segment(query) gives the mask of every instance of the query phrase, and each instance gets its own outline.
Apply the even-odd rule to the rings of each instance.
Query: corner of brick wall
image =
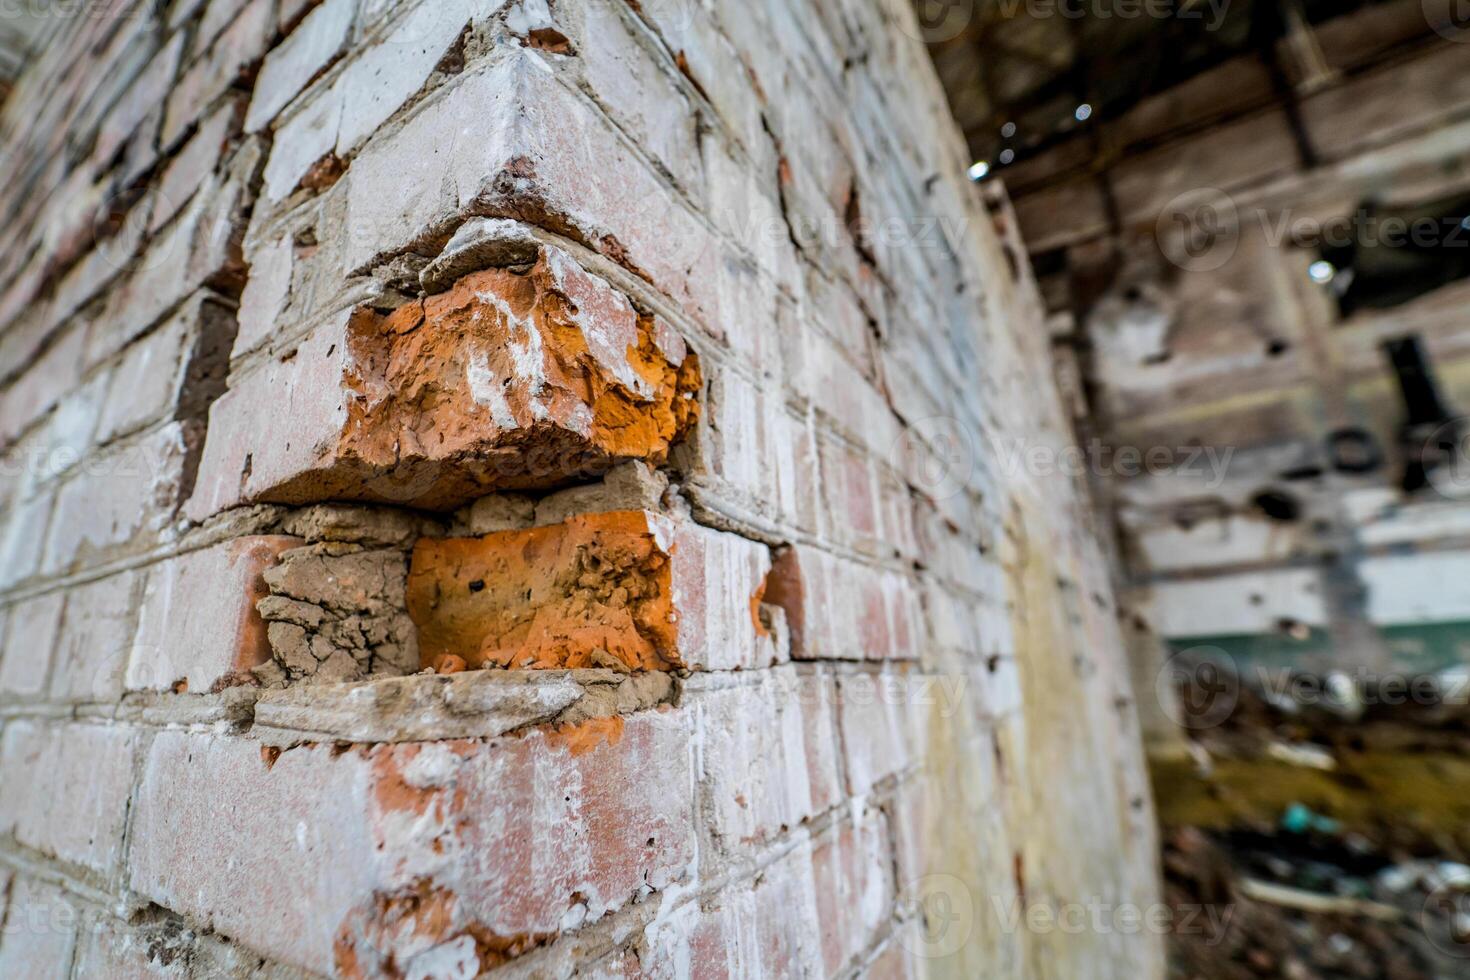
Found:
[[[470,977],[508,965],[529,975],[915,976],[936,953],[927,904],[936,889],[970,901],[972,938],[942,954],[965,975],[1031,975],[1045,962],[1157,976],[1157,937],[1054,939],[996,933],[990,898],[1062,893],[1147,904],[1155,889],[1143,772],[1115,625],[1075,596],[1109,596],[1107,573],[1080,520],[1075,488],[1004,468],[993,440],[1052,440],[1059,429],[1030,281],[1013,281],[905,4],[897,1],[720,5],[518,0],[171,0],[67,16],[4,103],[0,125],[11,173],[0,198],[0,918],[0,976],[219,976]]]

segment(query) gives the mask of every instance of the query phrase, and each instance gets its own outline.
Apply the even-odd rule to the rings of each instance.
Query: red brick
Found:
[[[191,445],[197,440],[197,425],[176,422],[92,461],[59,487],[45,551],[45,570],[54,573],[89,564],[128,545],[136,545],[168,527],[176,515]]]
[[[267,241],[253,243],[249,254],[250,274],[242,292],[238,312],[238,330],[231,356],[238,357],[254,349],[271,337],[278,328],[278,321],[290,301],[293,269],[294,247],[290,236],[283,235]]]
[[[838,716],[848,795],[859,796],[869,793],[876,784],[917,764],[930,712],[935,709],[931,690],[922,676],[905,666],[897,666],[880,671],[838,675]]]
[[[777,555],[765,599],[785,609],[791,630],[793,660],[874,660],[917,659],[924,638],[918,632],[919,604],[912,583],[900,574],[853,561],[807,546],[790,546]]]
[[[872,946],[894,915],[895,891],[892,873],[893,863],[887,822],[881,809],[853,810],[812,844],[812,862],[826,976],[838,976]]]
[[[0,396],[0,444],[8,443],[53,407],[61,397],[76,387],[81,377],[81,363],[85,329],[70,329],[48,347],[23,375]]]
[[[607,719],[565,732],[535,732],[520,738],[352,749],[343,753],[321,746],[284,751],[269,767],[254,742],[179,732],[164,732],[154,740],[135,806],[131,884],[137,892],[285,963],[340,976],[380,976],[388,956],[406,973],[443,955],[443,947],[473,935],[481,968],[561,930],[571,921],[596,919],[638,897],[647,888],[661,891],[682,878],[694,852],[687,724],[677,712],[650,712],[623,721]]]
[[[737,322],[759,289],[741,263],[724,261],[719,240],[589,101],[560,84],[537,53],[513,50],[485,69],[467,73],[392,136],[369,144],[348,172],[348,222],[354,233],[343,258],[350,268],[365,267],[376,257],[444,229],[456,215],[530,216],[540,224],[594,244],[640,271],[715,336],[721,335],[720,323]],[[459,128],[463,119],[477,119],[477,140],[460,140],[436,154],[424,154],[422,147],[441,144],[440,134]]]
[[[802,843],[763,869],[756,878],[733,881],[714,894],[701,896],[665,913],[645,930],[639,957],[647,975],[658,977],[787,977],[824,975],[818,925],[820,921],[812,873],[810,844]]]
[[[247,131],[256,132],[266,127],[283,108],[317,75],[339,55],[350,36],[358,0],[326,0],[309,13],[289,35],[267,55],[257,78],[246,122]]]
[[[448,509],[495,489],[555,485],[578,473],[595,473],[622,459],[662,460],[697,416],[698,362],[677,339],[559,249],[543,246],[529,272],[495,267],[463,277],[450,291],[412,302],[385,318],[365,308],[337,317],[280,359],[234,383],[212,409],[210,435],[190,513],[200,518],[245,500],[297,503],[351,498]],[[263,431],[256,407],[267,402],[284,406]]]
[[[126,571],[68,590],[64,618],[51,672],[50,693],[53,699],[83,703],[112,701],[120,694],[136,620],[136,598],[137,572]]]
[[[132,83],[127,91],[104,119],[94,147],[92,159],[100,163],[109,160],[123,144],[134,138],[151,112],[164,103],[177,72],[184,41],[182,34],[175,34],[153,58],[146,69]],[[148,150],[152,150],[153,134],[150,129],[147,133]]]
[[[236,284],[245,272],[240,253],[240,239],[244,231],[242,209],[250,202],[250,190],[241,176],[216,174],[195,194],[180,216],[152,241],[128,277],[109,292],[104,309],[88,339],[84,362],[95,365],[112,356],[202,286]]]
[[[222,94],[264,54],[275,28],[273,0],[214,0],[205,21],[219,10],[222,16],[233,15],[238,7],[238,14],[210,48],[185,72],[169,95],[161,138],[165,148],[173,143],[190,125],[199,120],[210,104]],[[202,31],[199,38],[208,37],[208,31]]]
[[[301,545],[301,539],[287,536],[251,536],[236,539],[149,566],[126,676],[128,690],[169,690],[202,693],[228,683],[272,657],[264,623],[255,607],[269,592],[261,572],[275,564],[282,551]]]
[[[206,291],[192,298],[162,326],[127,349],[112,375],[98,421],[97,443],[104,444],[158,421],[201,413],[203,402],[222,385],[227,352],[222,348],[234,326],[234,313]]]
[[[166,166],[155,190],[148,228],[150,234],[158,231],[183,209],[195,192],[215,170],[228,140],[239,131],[242,106],[239,98],[229,98],[201,123],[198,130]]]
[[[409,610],[419,628],[421,650],[426,666],[452,654],[472,666],[555,668],[608,666],[601,657],[640,670],[697,666],[718,669],[770,664],[780,653],[764,635],[757,609],[769,564],[766,548],[743,539],[638,510],[574,516],[563,523],[530,529],[503,531],[472,539],[421,539],[414,551],[408,586]]]
[[[5,508],[9,516],[0,527],[0,588],[7,588],[28,578],[40,569],[54,499],[50,490],[44,490],[26,500],[8,500]]]
[[[376,131],[412,96],[421,89],[475,14],[482,9],[478,4],[456,0],[455,2],[419,3],[392,27],[378,44],[361,52],[339,77],[329,97],[342,102],[340,131],[335,134],[337,155],[346,156]]]
[[[742,507],[764,515],[787,526],[815,532],[818,528],[821,495],[808,421],[788,410],[781,394],[725,368],[710,379],[711,417],[719,420],[719,425],[710,427],[702,443],[702,463],[710,473],[698,477],[701,487],[715,477],[718,497],[738,499]]]

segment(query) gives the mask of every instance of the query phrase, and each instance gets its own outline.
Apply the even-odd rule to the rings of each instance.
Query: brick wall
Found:
[[[1041,903],[1148,904],[1156,893],[1151,810],[1107,574],[1075,484],[1025,460],[1066,446],[1039,307],[1008,204],[965,183],[963,155],[907,8],[895,0],[721,5],[625,0],[180,0],[74,9],[5,104],[0,246],[0,500],[0,976],[470,976],[499,967],[527,975],[1158,976],[1159,936],[1136,930],[1018,928],[1011,913]]]

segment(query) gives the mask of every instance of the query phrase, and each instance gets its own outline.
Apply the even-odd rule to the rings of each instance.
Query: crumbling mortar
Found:
[[[409,572],[407,551],[341,542],[324,541],[283,552],[278,563],[263,574],[272,594],[256,604],[266,623],[274,660],[253,671],[256,680],[267,688],[307,679],[317,683],[345,682],[380,675],[412,674],[418,667],[417,631],[407,614],[404,587]]]
[[[385,747],[450,742],[484,746],[519,739],[536,732],[557,735],[588,722],[615,719],[626,720],[675,705],[680,684],[671,674],[620,675],[602,670],[534,671],[521,673],[572,677],[584,690],[574,702],[506,728],[479,734],[458,729],[421,732],[408,737],[362,740],[329,731],[325,725],[319,730],[268,728],[259,722],[241,733],[260,742],[268,766],[273,766],[283,754],[296,750],[330,747],[334,755],[371,753]],[[364,711],[390,717],[402,706],[395,702],[366,707]],[[411,683],[415,678],[402,678]]]

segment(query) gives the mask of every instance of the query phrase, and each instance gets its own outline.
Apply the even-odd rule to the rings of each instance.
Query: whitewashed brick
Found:
[[[307,15],[291,34],[268,54],[258,75],[245,124],[246,132],[258,132],[267,126],[285,106],[341,53],[351,35],[358,0],[326,0]]]
[[[45,693],[48,675],[60,628],[65,593],[60,591],[20,602],[8,610],[8,622],[2,636],[4,649],[0,651],[0,693],[36,698]]]
[[[51,675],[50,694],[57,700],[85,702],[104,702],[114,699],[121,691],[136,618],[136,572],[124,572],[69,590]]]
[[[26,719],[7,724],[0,742],[0,828],[36,851],[100,873],[111,873],[119,864],[133,776],[134,731],[120,726],[49,722]]]
[[[300,539],[284,536],[250,536],[157,563],[146,570],[146,584],[140,604],[137,629],[127,668],[126,685],[129,690],[184,690],[201,694],[270,658],[264,625],[254,605],[270,593],[260,575],[284,549],[300,545]]]

